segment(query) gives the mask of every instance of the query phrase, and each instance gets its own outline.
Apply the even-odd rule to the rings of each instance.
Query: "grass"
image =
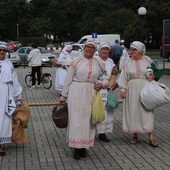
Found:
[[[146,55],[150,57],[155,56],[160,56],[160,50],[158,49],[147,49],[146,51]]]

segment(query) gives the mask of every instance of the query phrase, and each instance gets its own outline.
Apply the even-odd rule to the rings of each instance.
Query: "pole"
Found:
[[[19,38],[19,24],[17,24],[17,38]]]

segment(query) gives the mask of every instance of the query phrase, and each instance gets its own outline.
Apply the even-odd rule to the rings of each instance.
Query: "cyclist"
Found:
[[[28,61],[31,61],[32,73],[32,85],[31,89],[35,88],[35,82],[36,84],[35,77],[36,72],[37,74],[38,82],[38,86],[36,87],[40,87],[41,77],[41,72],[42,58],[41,53],[36,44],[32,44],[31,46],[31,50],[28,56]]]

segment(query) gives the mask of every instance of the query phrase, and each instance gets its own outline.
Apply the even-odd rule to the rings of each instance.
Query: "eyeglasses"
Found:
[[[134,51],[138,49],[133,48],[135,49],[130,49],[130,51]]]
[[[87,46],[89,45],[85,46],[86,48],[91,49],[95,49],[95,47],[93,46]]]
[[[0,49],[0,53],[2,50],[2,52],[6,52],[8,50],[2,49]]]

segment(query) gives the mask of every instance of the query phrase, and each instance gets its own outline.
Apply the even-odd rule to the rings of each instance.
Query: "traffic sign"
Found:
[[[97,33],[92,33],[92,37],[93,39],[97,38]]]

